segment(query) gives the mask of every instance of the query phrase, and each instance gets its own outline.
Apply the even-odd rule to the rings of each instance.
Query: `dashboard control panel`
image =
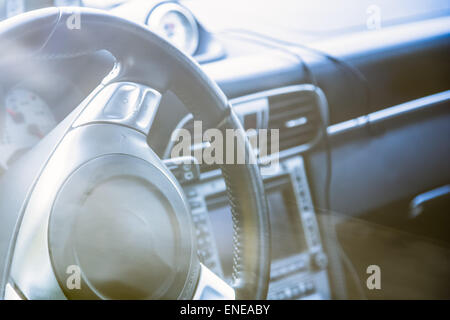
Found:
[[[221,266],[219,255],[214,239],[213,231],[206,204],[203,197],[194,188],[190,188],[185,195],[187,195],[192,214],[192,216],[196,231],[198,255],[203,264],[219,276],[223,278],[223,272]]]
[[[320,231],[310,193],[303,160],[299,155],[280,162],[279,171],[269,176],[263,176],[269,203],[272,234],[272,261],[268,299],[330,299],[330,290],[327,271],[327,256],[322,247]],[[225,184],[219,173],[204,175],[194,182],[182,185],[191,208],[193,220],[195,225],[198,244],[198,255],[203,264],[219,276],[231,282],[232,252],[232,232],[231,213],[227,201]]]

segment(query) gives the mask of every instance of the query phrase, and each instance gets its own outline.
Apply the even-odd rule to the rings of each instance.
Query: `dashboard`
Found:
[[[342,295],[342,267],[336,253],[339,249],[326,214],[330,209],[355,217],[446,183],[450,179],[444,159],[449,159],[449,149],[441,147],[450,133],[448,106],[450,99],[448,74],[442,66],[448,67],[448,16],[432,16],[406,24],[393,25],[376,33],[365,30],[311,42],[306,46],[279,42],[246,32],[218,34],[210,31],[197,17],[205,15],[200,9],[197,16],[196,3],[168,1],[126,1],[107,8],[113,13],[146,25],[196,60],[226,94],[246,129],[280,129],[280,166],[277,171],[263,177],[269,203],[272,238],[272,267],[268,299],[328,299]],[[43,61],[41,67],[54,79],[42,85],[42,78],[24,82],[2,79],[0,94],[0,175],[23,156],[66,117],[111,67],[113,62],[106,53],[95,54],[58,61],[58,70],[47,68],[54,61]],[[230,208],[226,200],[224,181],[217,167],[199,166],[192,168],[174,166],[170,168],[177,177],[188,175],[192,178],[179,180],[190,203],[197,236],[199,257],[205,265],[227,281],[231,281],[232,249],[232,229]],[[162,100],[152,131],[162,137],[170,137],[174,128],[181,126],[192,130],[190,119],[182,103],[169,92]],[[87,5],[81,1],[36,1],[0,1],[0,20],[43,6]],[[169,152],[168,138],[148,142],[163,159]],[[329,164],[334,173],[333,182],[326,193],[327,174],[323,168],[327,165],[327,147],[334,153],[333,163]],[[398,149],[410,138],[405,132],[415,130],[421,138],[414,147]],[[409,175],[415,177],[409,185],[397,189],[395,183],[386,185],[386,171],[391,172],[392,180],[404,182]],[[373,159],[368,159],[368,154],[377,154],[388,159],[381,165]],[[424,57],[434,60],[434,65],[419,63]],[[169,118],[172,126],[158,127],[158,118],[162,124]],[[83,72],[88,69],[92,73],[86,82]],[[71,78],[57,75],[63,68]],[[397,160],[405,158],[413,159],[407,163]],[[332,194],[331,200],[326,198],[327,192]],[[391,83],[391,87],[386,86],[387,77]]]

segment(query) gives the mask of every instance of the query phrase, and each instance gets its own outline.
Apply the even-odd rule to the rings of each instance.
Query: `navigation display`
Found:
[[[283,189],[277,189],[268,193],[268,198],[270,214],[271,234],[272,238],[271,245],[271,255],[272,261],[294,255],[306,250],[306,246],[299,216],[296,204],[287,187]],[[225,276],[230,276],[232,268],[232,239],[233,231],[230,207],[226,204],[222,203],[222,205],[208,208],[211,222],[216,242]]]

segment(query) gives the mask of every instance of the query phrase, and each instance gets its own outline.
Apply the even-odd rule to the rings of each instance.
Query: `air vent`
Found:
[[[269,97],[269,118],[268,129],[279,129],[280,143],[279,147],[280,151],[303,145],[312,144],[320,134],[322,122],[320,110],[318,104],[318,99],[315,91],[301,91],[278,95]]]
[[[288,150],[286,154],[296,153],[307,150],[317,142],[321,135],[322,127],[326,122],[324,112],[326,112],[326,101],[322,91],[313,85],[306,84],[284,87],[257,93],[246,96],[233,99],[230,101],[237,115],[241,120],[246,130],[251,129],[279,129],[279,152]],[[201,164],[201,172],[211,171],[219,167],[216,165],[209,165]],[[193,138],[193,122],[189,120],[184,127],[190,131]],[[274,149],[270,144],[267,149],[270,154]],[[202,148],[206,145],[202,146],[198,145],[191,148]]]

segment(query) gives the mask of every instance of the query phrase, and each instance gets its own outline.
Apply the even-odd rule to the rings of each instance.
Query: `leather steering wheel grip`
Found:
[[[240,123],[228,104],[225,96],[216,83],[207,77],[195,61],[152,32],[146,27],[98,10],[88,9],[76,9],[81,18],[80,29],[70,30],[65,23],[73,13],[72,8],[49,8],[35,11],[10,19],[0,24],[0,43],[2,54],[0,58],[0,65],[19,63],[23,59],[40,59],[72,57],[100,50],[107,50],[117,59],[113,75],[105,78],[104,83],[122,81],[139,83],[163,93],[170,90],[181,100],[196,119],[203,120],[203,128],[241,129],[239,138],[245,143],[247,164],[223,165],[222,168],[232,209],[234,231],[233,242],[234,249],[233,270],[234,287],[237,299],[264,299],[267,293],[270,268],[270,237],[267,201],[258,166],[250,158],[254,156]],[[20,226],[23,203],[16,197],[12,205],[6,206],[0,203],[0,211],[2,222],[0,229],[0,274],[1,278],[0,295],[2,297],[14,248],[14,241]],[[21,186],[6,187],[3,180],[0,190],[5,196]],[[38,169],[29,171],[29,181],[38,175]],[[71,115],[64,121],[69,127],[76,115]],[[21,190],[25,195],[28,190]]]

